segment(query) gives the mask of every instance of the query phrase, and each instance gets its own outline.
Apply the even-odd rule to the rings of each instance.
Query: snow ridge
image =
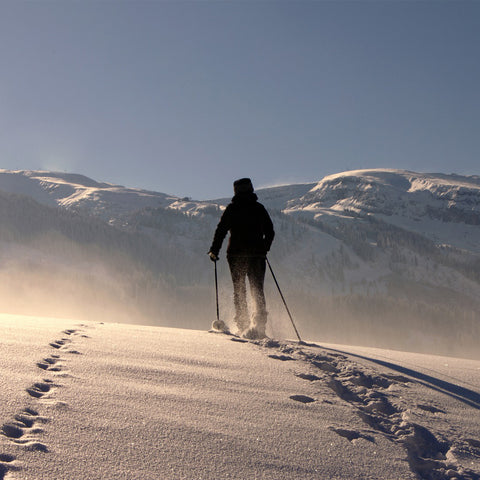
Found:
[[[480,225],[480,177],[464,177],[456,175],[422,174],[406,171],[385,169],[383,170],[364,170],[340,173],[326,177],[301,198],[289,201],[288,211],[292,212],[304,211],[316,216],[321,215],[350,214],[349,212],[390,216],[399,216],[412,220],[425,218],[475,225]]]
[[[58,206],[79,211],[89,212],[106,221],[146,207],[165,207],[179,198],[166,194],[105,183],[100,183],[83,175],[59,172],[39,171],[22,171],[0,170],[0,189],[12,193],[22,194],[30,196],[40,203],[50,206]]]

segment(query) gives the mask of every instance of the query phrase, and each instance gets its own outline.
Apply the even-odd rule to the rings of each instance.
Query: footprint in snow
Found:
[[[259,341],[259,345],[260,345],[267,348],[276,348],[280,347],[280,342],[276,340],[269,338],[267,338]]]
[[[27,393],[31,396],[35,398],[40,398],[42,397],[51,390],[53,385],[51,380],[44,380],[44,382],[37,382],[32,385],[32,387],[26,389]]]
[[[330,427],[330,429],[339,435],[345,438],[351,442],[355,440],[362,439],[368,440],[374,444],[375,440],[371,435],[367,435],[357,431],[353,430],[344,429],[340,428]]]
[[[92,325],[82,324],[76,324],[78,325],[74,325],[74,326],[79,328],[80,329],[94,329],[96,328]],[[76,335],[81,333],[81,330],[75,330]],[[105,323],[101,322],[98,324],[102,325]]]
[[[73,349],[69,350],[65,350],[65,353],[77,355],[82,355],[82,353],[80,351]]]
[[[39,429],[32,429],[37,421],[38,413],[33,410],[29,409],[25,409],[22,413],[15,416],[15,421],[11,423],[7,423],[2,426],[2,434],[8,438],[12,440],[17,440],[24,436],[27,433],[39,433]]]
[[[71,335],[76,333],[78,331],[74,329],[68,329],[61,332],[67,335]]]
[[[348,359],[345,355],[336,353],[329,353],[329,355],[343,360],[348,360]]]
[[[19,414],[15,416],[15,422],[7,423],[2,426],[1,433],[11,441],[16,444],[21,446],[26,449],[32,451],[48,452],[48,449],[46,445],[38,441],[31,435],[37,435],[44,432],[42,429],[37,427],[35,423],[40,422],[44,423],[48,421],[46,418],[40,417],[36,411],[32,409],[26,408]],[[14,460],[13,456],[11,461]],[[7,468],[6,473],[9,468]]]
[[[336,361],[330,357],[326,355],[318,354],[313,354],[308,352],[300,351],[299,353],[305,357],[305,359],[311,362],[317,361],[320,362],[329,362],[333,363]]]
[[[338,373],[340,370],[334,365],[330,362],[326,361],[312,361],[311,363],[316,367],[323,371],[331,373]]]
[[[14,463],[16,459],[17,458],[12,455],[8,454],[0,454],[0,480],[3,480],[8,472],[11,470],[15,470],[17,469],[15,464]]]
[[[472,439],[473,438],[469,438],[464,440],[472,446],[475,447],[480,448],[480,440]]]
[[[313,381],[320,380],[321,378],[317,376],[312,374],[300,373],[295,375],[298,377],[309,381]]]
[[[232,337],[230,340],[234,342],[244,343],[248,343],[248,340],[242,338],[236,337]]]
[[[352,402],[361,403],[361,399],[354,391],[339,380],[332,377],[327,381],[326,386],[333,390],[335,394],[343,400],[347,402]]]
[[[15,459],[16,458],[12,455],[8,454],[0,454],[0,462],[2,462],[9,463],[14,461]]]
[[[425,411],[436,414],[436,413],[440,413],[444,414],[446,413],[445,411],[441,409],[431,405],[427,405],[417,404],[417,407]]]
[[[293,395],[289,397],[289,398],[295,401],[297,401],[305,404],[315,402],[315,399],[305,395]]]
[[[44,358],[42,361],[37,363],[37,365],[39,368],[53,372],[58,372],[62,370],[62,367],[56,363],[60,360],[57,355],[55,359],[53,355],[50,357]]]
[[[466,438],[465,441],[469,448],[469,449],[475,456],[480,457],[480,440],[475,439],[471,438]]]
[[[282,361],[289,361],[294,360],[294,358],[288,355],[277,355],[273,354],[275,355],[268,355],[268,357],[274,359]]]
[[[49,345],[54,348],[56,349],[60,349],[65,346],[67,342],[71,342],[70,341],[69,339],[62,339],[60,340],[55,340],[55,341],[50,343]]]
[[[20,438],[24,435],[24,431],[19,425],[11,423],[7,423],[2,426],[2,434],[8,438],[11,439],[16,439]]]

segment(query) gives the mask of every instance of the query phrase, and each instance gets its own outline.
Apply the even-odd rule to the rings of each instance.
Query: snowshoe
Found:
[[[222,320],[216,320],[212,322],[212,327],[211,325],[212,330],[218,331],[220,332],[229,333],[229,329],[225,322]]]
[[[265,328],[260,327],[256,326],[258,327],[251,327],[242,334],[242,337],[251,340],[258,340],[266,338]]]

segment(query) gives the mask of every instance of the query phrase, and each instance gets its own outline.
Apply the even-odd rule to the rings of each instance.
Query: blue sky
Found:
[[[11,169],[50,169],[81,173],[96,179],[201,199],[230,195],[234,178],[250,176],[256,187],[319,180],[325,175],[351,169],[385,167],[428,172],[479,174],[480,130],[480,2],[472,1],[170,1],[0,1],[0,167]]]

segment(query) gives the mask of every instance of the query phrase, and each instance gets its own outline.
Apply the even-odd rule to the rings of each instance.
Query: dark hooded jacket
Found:
[[[269,250],[274,238],[274,231],[272,222],[269,215],[264,206],[257,201],[258,197],[255,193],[247,192],[238,193],[232,198],[232,202],[226,208],[216,229],[212,245],[210,251],[218,256],[221,247],[224,239],[228,231],[230,231],[230,237],[227,249],[227,256],[265,256]]]

